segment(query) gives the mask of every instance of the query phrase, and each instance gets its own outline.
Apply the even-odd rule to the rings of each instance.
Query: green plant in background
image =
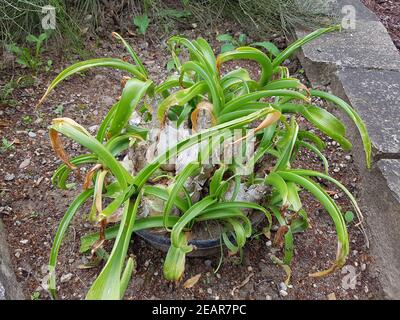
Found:
[[[247,36],[242,33],[237,37],[237,41],[231,34],[222,34],[217,36],[216,39],[224,44],[221,47],[221,53],[233,50],[237,47],[242,46],[247,46]],[[280,51],[277,46],[273,43],[268,41],[264,41],[260,42],[254,42],[249,45],[256,47],[260,47],[266,50],[268,54],[270,59],[279,55]]]
[[[222,17],[235,20],[247,31],[252,33],[256,30],[262,33],[282,33],[287,34],[293,32],[295,27],[315,28],[338,22],[339,13],[336,7],[332,5],[332,1],[322,0],[260,0],[256,1],[240,0],[190,0],[184,2],[184,7],[191,12],[199,20],[205,25],[213,24],[217,25]]]
[[[12,79],[3,85],[0,90],[0,104],[14,106],[16,105],[16,101],[12,98],[13,91],[17,88],[18,84],[17,81],[16,81]]]
[[[228,34],[222,34],[217,36],[216,39],[224,44],[221,47],[221,53],[222,53],[233,50],[237,47],[246,45],[247,37],[247,36],[243,33],[239,35],[237,39],[235,39],[232,35]]]
[[[6,139],[8,138],[3,137],[2,140],[2,145],[0,149],[3,152],[5,152],[14,148],[13,146],[14,142],[15,141],[11,142],[10,142]]]
[[[30,43],[26,36],[28,34],[37,34],[43,31],[41,21],[44,16],[42,12],[43,7],[50,5],[55,8],[57,25],[55,30],[48,30],[52,32],[52,38],[59,41],[63,46],[64,50],[66,48],[65,43],[68,42],[72,47],[77,48],[82,45],[81,32],[77,22],[81,16],[82,12],[78,12],[74,14],[73,9],[77,4],[70,1],[58,0],[37,0],[33,1],[20,0],[0,1],[0,40],[3,45],[9,43],[17,43],[21,46]]]
[[[135,16],[133,20],[134,25],[136,26],[139,33],[140,34],[145,35],[149,25],[149,18],[146,12],[145,14],[141,15]]]
[[[27,47],[21,48],[15,44],[8,45],[7,49],[14,54],[15,54],[17,63],[34,71],[37,72],[39,68],[43,63],[41,55],[43,50],[43,42],[47,40],[48,37],[46,33],[42,33],[37,37],[31,34],[26,37],[27,42],[34,45],[33,51]],[[52,63],[48,63],[48,67],[50,67]]]
[[[55,270],[61,242],[74,215],[90,198],[93,203],[87,219],[100,226],[99,232],[84,236],[81,240],[81,251],[103,252],[103,242],[115,238],[114,244],[103,268],[86,295],[86,299],[122,299],[136,262],[127,254],[132,232],[152,228],[164,228],[170,236],[171,244],[164,263],[164,277],[177,282],[184,273],[186,255],[194,249],[187,238],[193,226],[208,220],[219,221],[223,227],[221,239],[231,253],[241,253],[246,242],[253,232],[251,223],[243,209],[262,212],[270,228],[273,217],[279,225],[278,231],[284,244],[283,257],[275,260],[285,265],[290,264],[294,253],[294,234],[307,229],[309,219],[299,197],[301,190],[308,191],[326,210],[333,222],[337,233],[337,246],[336,259],[330,268],[311,275],[321,276],[337,270],[345,263],[349,250],[349,242],[345,218],[339,207],[318,182],[316,178],[332,183],[349,197],[361,222],[361,213],[353,196],[342,184],[328,175],[328,164],[322,152],[326,144],[312,131],[300,130],[295,115],[301,115],[322,132],[341,144],[343,149],[350,149],[352,145],[346,137],[346,129],[342,122],[326,110],[312,103],[312,98],[317,97],[331,102],[344,111],[356,124],[363,140],[368,167],[371,163],[371,146],[366,129],[360,118],[346,102],[328,93],[308,89],[298,80],[290,77],[288,69],[280,65],[303,45],[322,35],[340,29],[336,26],[318,30],[295,42],[271,59],[272,53],[266,54],[258,49],[246,46],[222,53],[216,58],[208,43],[202,38],[192,41],[175,35],[168,42],[178,73],[157,84],[150,80],[147,71],[129,44],[115,32],[114,37],[122,41],[135,64],[112,58],[94,59],[77,63],[64,70],[53,80],[40,102],[62,81],[68,77],[93,67],[109,67],[125,71],[131,76],[126,82],[119,101],[112,106],[94,136],[70,118],[54,118],[50,130],[51,143],[56,153],[64,162],[53,175],[52,183],[65,190],[68,176],[81,165],[92,165],[83,184],[83,190],[70,205],[57,230],[50,255],[49,267],[50,277],[49,286],[52,296],[56,295],[56,281]],[[176,146],[160,154],[133,175],[119,161],[133,144],[148,138],[148,129],[128,124],[133,112],[150,101],[157,105],[156,115],[161,127],[167,122],[175,123],[178,128],[186,121],[192,128],[194,133],[178,142]],[[242,129],[255,135],[257,147],[247,163],[263,163],[268,158],[272,166],[264,173],[254,172],[247,176],[240,172],[242,164],[237,163],[214,165],[201,199],[193,201],[184,184],[203,169],[202,161],[211,157],[213,147],[234,136],[232,129]],[[154,185],[151,181],[164,176],[162,164],[201,142],[209,142],[197,153],[197,157],[173,177],[170,186]],[[324,172],[291,168],[300,148],[309,149],[322,159]],[[266,194],[263,204],[236,200],[241,181],[251,185],[269,186],[272,190]],[[228,60],[255,60],[261,67],[260,79],[252,79],[244,67],[222,74],[220,67]],[[160,199],[163,205],[161,214],[144,217],[136,217],[143,199],[150,196]],[[90,152],[70,159],[64,150],[59,135],[60,133],[86,147]],[[212,125],[202,131],[197,131],[200,110],[211,116]],[[191,58],[183,62],[180,57],[181,50],[188,50]],[[233,195],[226,199],[230,182],[234,185]],[[173,208],[179,211],[178,215],[171,214]]]

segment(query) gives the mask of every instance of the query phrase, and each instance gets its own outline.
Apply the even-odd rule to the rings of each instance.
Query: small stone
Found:
[[[207,291],[208,294],[212,294],[212,292],[213,292],[211,288],[208,288]]]
[[[98,130],[99,126],[97,125],[92,125],[94,126],[90,126],[88,129],[89,132],[93,134],[94,133]]]
[[[266,297],[266,300],[272,300],[272,297],[270,295],[266,295],[265,299]]]
[[[148,268],[150,263],[150,260],[146,260],[144,264],[145,267]]]
[[[367,266],[365,265],[367,264],[363,263],[361,265],[361,271],[365,271]]]
[[[279,289],[283,291],[287,291],[287,286],[284,282],[280,282],[282,283],[279,283],[278,288],[279,286]]]
[[[76,260],[74,259],[69,259],[68,262],[70,264],[71,264]]]
[[[19,166],[20,169],[23,169],[30,165],[30,160],[31,162],[30,158],[25,159],[22,163],[21,161],[21,164]]]
[[[351,156],[350,155],[346,155],[345,158],[345,159],[349,161],[350,159],[351,161]]]
[[[340,169],[341,168],[337,167],[332,170],[336,173],[340,171]]]
[[[10,181],[14,180],[15,176],[16,175],[7,173],[4,178],[5,181]]]
[[[253,268],[250,266],[249,265],[247,269],[249,272],[253,271]]]
[[[69,274],[65,274],[61,276],[60,281],[62,283],[64,283],[70,281],[72,279],[73,275],[72,273],[67,273]]]
[[[216,277],[219,279],[221,279],[221,275],[218,273],[217,272]]]
[[[16,258],[20,258],[22,250],[21,249],[17,249],[14,255],[15,255]]]
[[[331,293],[327,295],[328,300],[336,300],[336,296],[335,293]]]
[[[266,246],[270,247],[271,245],[272,247],[272,240],[271,242],[270,240],[266,242]]]
[[[156,272],[158,271],[154,272],[154,276],[158,276],[158,272]]]
[[[48,273],[48,266],[49,265],[45,264],[44,265],[43,264],[41,268],[41,272],[44,276],[45,275]]]
[[[22,244],[26,244],[30,241],[28,239],[24,239],[19,241],[21,242],[20,243]]]
[[[212,263],[212,261],[208,259],[204,261],[204,263],[207,267],[211,267]]]
[[[36,137],[36,133],[35,133],[31,131],[29,133],[28,131],[28,136],[32,138],[35,138]]]
[[[282,297],[284,297],[288,295],[287,291],[283,290],[280,290],[279,293]]]

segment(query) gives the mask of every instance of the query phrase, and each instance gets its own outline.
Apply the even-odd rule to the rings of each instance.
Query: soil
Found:
[[[363,3],[371,10],[377,14],[377,15],[388,30],[391,37],[396,46],[400,51],[400,2],[397,0],[362,0]]]
[[[54,60],[54,69],[47,73],[43,72],[33,79],[34,83],[15,89],[12,95],[17,105],[11,106],[4,104],[0,106],[0,136],[14,143],[12,147],[0,153],[0,215],[6,226],[12,261],[18,281],[22,284],[27,300],[35,292],[39,292],[40,299],[49,299],[49,295],[40,285],[45,274],[53,237],[60,220],[74,196],[77,195],[82,181],[70,180],[77,184],[67,191],[56,189],[51,183],[51,175],[60,163],[51,148],[46,129],[52,118],[63,116],[72,118],[90,130],[102,120],[109,108],[121,93],[120,81],[123,74],[118,71],[99,69],[71,78],[58,87],[36,112],[35,105],[51,80],[61,70],[79,57],[61,58],[59,54],[48,52],[45,57]],[[345,269],[322,278],[311,278],[307,274],[329,267],[335,258],[336,248],[336,237],[334,227],[326,211],[306,193],[302,192],[302,200],[311,220],[311,228],[302,234],[295,234],[295,256],[291,266],[292,275],[286,295],[281,295],[279,285],[287,278],[284,269],[271,261],[271,254],[281,256],[281,249],[270,246],[270,240],[263,235],[256,236],[247,242],[241,264],[237,256],[228,256],[224,251],[222,264],[216,272],[221,256],[187,259],[184,277],[180,283],[169,283],[163,278],[162,267],[165,254],[149,245],[137,236],[133,236],[129,254],[136,257],[137,267],[126,293],[125,299],[333,299],[378,299],[384,297],[374,270],[374,262],[365,244],[364,236],[353,223],[349,223],[349,234],[351,241],[351,251]],[[60,251],[57,268],[59,297],[63,299],[82,299],[101,268],[83,269],[78,267],[88,261],[88,256],[79,254],[80,237],[96,229],[82,218],[87,211],[87,206],[77,214],[67,233]],[[165,42],[165,38],[153,33],[151,37],[128,36],[128,40],[136,50],[151,74],[151,78],[158,82],[166,76],[165,67],[169,57]],[[331,166],[330,173],[356,195],[359,188],[359,175],[353,162],[351,153],[345,152],[329,139],[324,139],[328,144],[326,154]],[[126,57],[126,51],[109,38],[102,41],[89,41],[88,46],[95,51],[95,56]],[[216,30],[206,31],[194,27],[178,32],[192,38],[202,35],[218,50],[220,44],[215,41]],[[294,166],[322,170],[319,159],[307,152],[301,151]],[[29,72],[16,65],[11,65],[2,71],[1,86],[12,77],[29,79]],[[64,138],[65,147],[71,156],[85,152],[80,146]],[[349,201],[340,193],[336,192],[337,202],[344,212],[351,209]],[[183,289],[183,282],[197,274],[202,274],[199,281],[192,289]],[[288,63],[292,73],[306,81],[297,60]],[[219,33],[240,31],[236,25],[226,23],[219,26]],[[355,276],[354,286],[347,287],[349,276]],[[282,46],[284,42],[283,38],[270,39]],[[300,119],[301,127],[310,127],[304,119]],[[330,185],[326,185],[329,190],[336,190]],[[113,243],[108,243],[106,249],[110,248]],[[22,162],[28,165],[21,169]],[[254,74],[258,73],[253,65]]]

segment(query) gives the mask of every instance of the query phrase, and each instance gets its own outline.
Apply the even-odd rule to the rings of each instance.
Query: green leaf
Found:
[[[206,196],[187,210],[179,219],[177,223],[174,226],[171,233],[171,245],[177,248],[179,247],[180,239],[182,232],[183,228],[192,220],[201,214],[205,209],[217,201],[210,196]]]
[[[317,38],[326,33],[328,33],[334,31],[340,30],[340,25],[336,25],[331,27],[319,29],[298,40],[294,42],[290,45],[276,57],[273,61],[273,67],[274,69],[287,59],[291,57],[300,47]]]
[[[273,71],[272,65],[271,61],[268,56],[261,51],[255,48],[249,47],[239,47],[232,51],[222,53],[218,56],[217,60],[217,64],[218,68],[224,62],[231,60],[235,60],[240,59],[257,61],[260,65],[262,70],[261,71],[261,75],[259,81],[259,86],[264,86],[269,80],[272,75]]]
[[[351,211],[347,211],[344,215],[344,220],[345,218],[346,223],[350,223],[353,222],[354,218],[354,213]]]
[[[360,117],[355,111],[352,107],[343,100],[331,94],[321,91],[315,90],[311,90],[310,92],[312,96],[315,96],[326,100],[333,103],[344,111],[355,124],[357,127],[363,142],[366,160],[366,164],[367,168],[371,169],[372,153],[372,147],[371,143],[366,126]]]
[[[141,201],[142,193],[139,193],[135,201],[133,202],[129,200],[125,203],[124,211],[117,238],[115,242],[109,258],[101,272],[94,282],[86,295],[86,299],[91,300],[115,300],[119,299],[124,295],[123,290],[126,286],[128,281],[127,276],[131,275],[129,261],[127,267],[127,272],[122,275],[122,268],[124,264],[125,258],[127,252],[131,237],[138,207]],[[123,280],[121,283],[121,275]]]
[[[64,236],[67,230],[69,225],[77,211],[86,201],[93,193],[93,189],[88,189],[77,196],[68,209],[64,215],[57,229],[56,234],[54,238],[49,260],[48,268],[50,276],[49,281],[49,290],[53,298],[57,297],[56,296],[56,278],[55,269],[57,265],[57,259],[59,250]]]
[[[169,215],[172,210],[177,198],[179,193],[182,189],[185,183],[188,179],[191,176],[197,171],[198,171],[201,165],[197,162],[192,162],[187,164],[183,170],[176,176],[175,182],[170,190],[168,199],[165,205],[163,213],[164,219],[164,227],[167,228],[167,222],[169,218]]]
[[[170,72],[174,69],[175,69],[175,63],[173,59],[172,59],[168,61],[166,67],[167,71]]]
[[[63,70],[51,83],[43,96],[39,101],[38,106],[42,103],[47,96],[60,82],[64,80],[68,77],[94,67],[109,67],[121,70],[126,71],[141,80],[146,80],[142,73],[141,73],[137,67],[123,61],[123,60],[112,58],[101,58],[99,59],[92,59],[77,63]]]
[[[217,40],[220,42],[231,42],[233,39],[232,35],[228,34],[221,34],[216,37],[216,41]]]
[[[111,119],[110,127],[108,131],[110,137],[114,136],[120,133],[122,129],[126,126],[130,119],[133,112],[140,101],[149,90],[153,83],[150,79],[145,82],[137,79],[129,79],[126,83],[119,102],[114,114],[112,121]]]
[[[302,114],[306,119],[312,123],[319,129],[333,139],[340,143],[342,147],[346,150],[351,149],[352,145],[345,137],[346,133],[346,129],[342,122],[335,117],[330,113],[324,109],[313,105],[305,105]]]
[[[164,276],[166,280],[174,281],[178,281],[182,276],[185,269],[185,255],[192,250],[188,248],[186,235],[184,233],[180,233],[178,239],[177,246],[171,245],[168,251],[166,258],[164,262],[163,271]]]
[[[123,44],[127,50],[130,54],[132,58],[137,65],[144,77],[148,77],[148,72],[141,61],[138,56],[133,49],[122,36],[115,32],[113,32],[113,36],[120,40]]]
[[[149,25],[149,19],[147,14],[145,12],[145,14],[134,17],[133,22],[135,26],[137,26],[139,33],[143,35],[145,34]]]
[[[243,46],[246,44],[247,37],[246,34],[241,33],[238,38],[239,43],[242,47]]]
[[[231,51],[235,49],[235,46],[231,43],[226,43],[222,45],[221,48],[221,53],[223,53]]]
[[[275,57],[279,55],[280,54],[280,50],[278,48],[274,43],[266,41],[262,41],[264,42],[257,42],[250,44],[253,46],[257,46],[261,47],[265,49],[269,52],[271,53],[271,55]]]
[[[336,260],[332,267],[326,270],[312,275],[313,276],[321,276],[332,272],[344,265],[349,252],[349,242],[347,230],[344,220],[339,208],[324,190],[317,184],[309,179],[302,177],[299,175],[292,172],[279,171],[278,173],[284,180],[296,183],[304,188],[308,191],[325,207],[334,223],[336,229],[338,241]]]

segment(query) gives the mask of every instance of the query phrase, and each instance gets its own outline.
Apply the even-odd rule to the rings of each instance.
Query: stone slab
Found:
[[[383,175],[387,182],[387,184],[389,188],[392,192],[394,197],[400,202],[400,159],[383,159],[378,162],[378,165]]]
[[[6,236],[4,228],[0,218],[0,300],[8,300],[6,299],[15,300],[20,300],[25,298],[20,287],[16,279],[11,265],[11,261],[9,255],[8,246],[6,240]]]
[[[345,67],[387,70],[400,70],[400,54],[391,39],[384,26],[378,21],[374,21],[356,20],[356,28],[353,30],[349,29],[338,32],[334,32],[326,34],[303,47],[302,52],[305,58],[315,63],[330,64],[338,68]],[[305,36],[310,31],[297,30],[295,35],[299,38]]]
[[[400,153],[400,72],[389,71],[346,68],[338,71],[337,75],[346,97],[365,123],[373,145],[375,153],[382,154],[391,154]]]

